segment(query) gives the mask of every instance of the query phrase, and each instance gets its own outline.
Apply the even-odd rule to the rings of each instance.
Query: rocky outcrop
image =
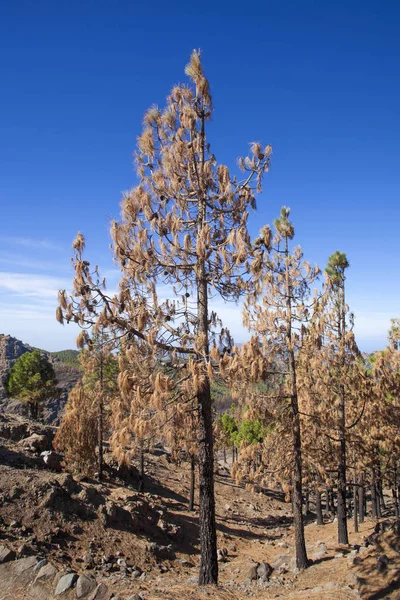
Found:
[[[9,335],[4,335],[0,334],[0,410],[12,414],[26,415],[27,407],[16,399],[11,399],[7,397],[5,382],[8,373],[18,358],[27,352],[33,352],[34,348]],[[43,408],[43,414],[42,418],[45,423],[55,425],[59,425],[70,390],[74,387],[80,378],[80,372],[72,366],[64,364],[59,359],[44,351],[42,353],[53,365],[56,375],[60,391],[60,395],[55,399],[48,402]]]

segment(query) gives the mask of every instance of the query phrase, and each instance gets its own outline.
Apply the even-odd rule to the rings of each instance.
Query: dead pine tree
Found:
[[[146,113],[135,157],[139,184],[123,196],[121,221],[113,223],[111,230],[115,257],[121,269],[122,275],[118,293],[112,297],[108,295],[82,255],[83,237],[76,240],[74,296],[69,298],[63,293],[57,319],[76,320],[80,323],[95,323],[100,320],[117,333],[126,335],[127,339],[138,338],[173,370],[182,372],[181,378],[166,374],[171,402],[182,391],[188,401],[196,397],[198,408],[199,527],[201,556],[199,584],[218,583],[218,569],[215,518],[212,409],[210,379],[213,366],[210,361],[210,345],[214,343],[222,347],[226,337],[216,314],[209,309],[210,293],[226,300],[236,300],[248,287],[250,241],[247,229],[248,210],[255,207],[255,196],[261,189],[262,176],[269,168],[271,147],[262,148],[258,143],[252,144],[250,156],[239,162],[244,176],[239,180],[231,175],[227,166],[217,163],[207,137],[207,126],[213,111],[209,85],[202,68],[199,52],[194,51],[186,70],[190,85],[175,86],[168,97],[165,110],[154,106]],[[164,293],[157,295],[161,285]]]
[[[253,293],[246,298],[244,317],[244,323],[254,333],[263,356],[269,365],[269,369],[272,373],[277,365],[281,366],[282,389],[277,395],[289,402],[290,414],[291,460],[292,467],[293,507],[297,568],[306,568],[308,564],[304,535],[302,473],[302,448],[297,375],[297,358],[301,348],[303,330],[308,320],[313,301],[311,297],[310,286],[319,275],[319,268],[313,268],[303,261],[303,253],[299,247],[291,248],[291,242],[294,236],[294,228],[289,218],[290,209],[282,207],[280,215],[274,222],[275,233],[273,237],[268,227],[264,228],[256,241],[252,269],[256,279]],[[257,372],[256,359],[252,368]]]

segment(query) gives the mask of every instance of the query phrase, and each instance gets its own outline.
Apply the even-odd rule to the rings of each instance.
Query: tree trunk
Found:
[[[194,506],[195,484],[195,460],[193,456],[192,455],[190,464],[191,468],[190,475],[190,491],[189,506],[189,510],[192,511],[194,510]]]
[[[29,402],[30,415],[32,420],[37,420],[38,416],[38,410],[39,406],[37,402]]]
[[[138,489],[140,493],[144,491],[144,450],[142,445],[140,446],[139,455],[139,485]]]
[[[225,444],[223,447],[223,455],[224,463],[228,462],[227,461],[226,450]]]
[[[286,265],[285,269],[286,281],[286,336],[288,352],[288,370],[290,386],[291,400],[292,423],[293,481],[293,511],[296,557],[296,566],[300,569],[308,568],[308,560],[306,550],[304,531],[304,526],[302,506],[303,502],[302,479],[302,463],[301,432],[296,374],[295,354],[292,343],[292,287],[290,279],[288,256],[289,256],[288,237],[285,237],[285,251]]]
[[[235,462],[235,447],[236,446],[232,445],[232,466]]]
[[[376,490],[375,473],[373,469],[372,473],[371,488],[371,515],[373,519],[377,519],[378,516],[377,505]]]
[[[338,525],[338,543],[346,545],[349,543],[347,525],[346,502],[346,452],[345,399],[345,389],[344,384],[340,383],[339,411],[339,431],[340,447],[339,458],[338,481],[337,513]],[[339,325],[339,337],[342,356],[342,368],[345,368],[345,330],[346,326],[345,319],[345,300],[344,285],[343,283],[341,298],[341,303]]]
[[[212,407],[210,382],[208,377],[205,373],[204,383],[197,393],[199,412],[198,432],[199,450],[199,517],[200,551],[201,557],[200,562],[199,585],[212,584],[217,584],[218,577],[217,547],[215,513],[214,479],[213,425],[212,420]],[[204,258],[199,257],[197,264],[197,333],[203,340],[198,359],[204,364],[204,359],[209,359],[208,324],[208,292]],[[202,199],[199,214],[198,233],[201,237],[206,220],[206,201]],[[202,121],[202,170],[204,167],[204,115]]]
[[[99,480],[102,480],[103,474],[103,407],[103,367],[103,349],[101,346],[100,351],[100,371],[99,375],[100,389],[99,403],[98,426],[98,466]]]
[[[360,481],[359,482],[360,484],[358,497],[359,503],[359,522],[360,524],[364,522],[365,514],[365,496],[364,477],[364,473],[362,473],[360,477]]]
[[[309,510],[309,492],[308,488],[305,492],[305,504],[304,502],[305,508],[305,515],[308,515],[310,511]]]
[[[354,507],[354,516],[353,514],[354,522],[354,529],[355,533],[358,533],[359,529],[358,524],[358,501],[357,492],[356,479],[356,475],[354,475],[353,503]]]
[[[321,500],[321,492],[319,488],[317,486],[316,491],[316,507],[317,525],[323,525],[323,518]]]
[[[99,404],[98,427],[98,475],[100,481],[103,477],[103,399],[101,396]]]
[[[384,497],[383,492],[383,482],[381,466],[380,462],[379,462],[377,470],[377,490],[379,497],[379,507],[381,512],[380,517],[382,516],[382,510],[386,509]]]

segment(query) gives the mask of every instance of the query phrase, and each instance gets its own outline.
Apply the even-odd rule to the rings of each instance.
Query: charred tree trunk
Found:
[[[100,353],[99,377],[100,389],[99,403],[98,426],[98,475],[100,481],[103,477],[103,408],[104,410],[103,401],[103,348],[101,348]]]
[[[356,479],[356,475],[354,475],[353,497],[354,515],[353,513],[354,523],[354,529],[355,533],[358,533],[359,529],[358,524],[358,503],[357,490]]]
[[[373,469],[372,473],[371,486],[371,515],[373,519],[377,519],[378,517],[377,502],[376,487],[375,472]]]
[[[212,407],[210,381],[206,374],[202,388],[197,392],[199,421],[198,428],[199,454],[198,458],[199,466],[199,521],[200,549],[201,557],[200,562],[199,585],[217,584],[218,577],[217,547],[215,513],[214,478],[213,425],[212,420]],[[197,266],[197,334],[203,338],[199,359],[203,362],[205,358],[209,358],[208,326],[208,285],[204,258],[199,258]],[[199,214],[198,231],[200,237],[206,222],[206,202],[202,199]],[[202,120],[202,169],[204,169],[204,146],[205,142],[204,127],[205,117],[203,113]]]
[[[308,515],[309,513],[309,493],[308,488],[305,492],[305,515]]]
[[[345,388],[343,382],[340,385],[339,410],[339,437],[340,443],[339,458],[338,481],[337,513],[338,525],[338,543],[348,545],[348,536],[346,506],[346,471],[347,465],[346,460],[346,428],[345,421],[346,417],[345,408]],[[344,282],[341,292],[341,301],[338,327],[341,356],[341,364],[343,370],[345,366],[345,335],[346,331],[345,312],[345,301]]]
[[[301,432],[296,374],[295,356],[292,343],[292,306],[291,302],[292,294],[292,287],[290,281],[289,267],[288,260],[286,260],[286,316],[288,356],[288,370],[291,394],[292,428],[293,468],[293,511],[296,557],[296,565],[300,570],[308,567],[308,561],[305,542],[303,514],[302,507],[303,502],[302,481],[302,463]],[[285,255],[287,259],[289,254],[288,245],[288,239],[286,236],[285,241]]]
[[[141,446],[139,452],[139,484],[138,488],[139,492],[143,492],[144,490],[144,449],[142,445]]]
[[[195,459],[192,455],[190,463],[191,470],[190,471],[190,491],[189,506],[189,510],[192,511],[194,510],[194,506],[195,486]]]
[[[317,525],[322,525],[324,524],[323,519],[322,509],[321,498],[321,492],[319,488],[317,486],[316,491],[316,507]]]
[[[360,477],[360,481],[358,498],[359,502],[359,522],[360,524],[364,522],[365,514],[365,494],[364,477],[364,473],[362,473]]]

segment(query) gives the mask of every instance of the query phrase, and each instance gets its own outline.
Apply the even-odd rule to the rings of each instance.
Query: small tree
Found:
[[[93,399],[89,391],[79,382],[70,392],[68,398],[63,419],[54,440],[54,447],[58,450],[64,452],[66,462],[70,468],[86,475],[93,475],[96,470],[96,466],[97,422],[97,415],[93,405]]]
[[[45,357],[41,355],[39,349],[32,352],[28,352],[19,357],[10,371],[7,379],[6,386],[9,397],[18,398],[21,402],[29,404],[30,414],[33,419],[37,419],[40,407],[47,401],[57,397],[59,390],[56,386],[57,382],[55,372],[53,366]]]

